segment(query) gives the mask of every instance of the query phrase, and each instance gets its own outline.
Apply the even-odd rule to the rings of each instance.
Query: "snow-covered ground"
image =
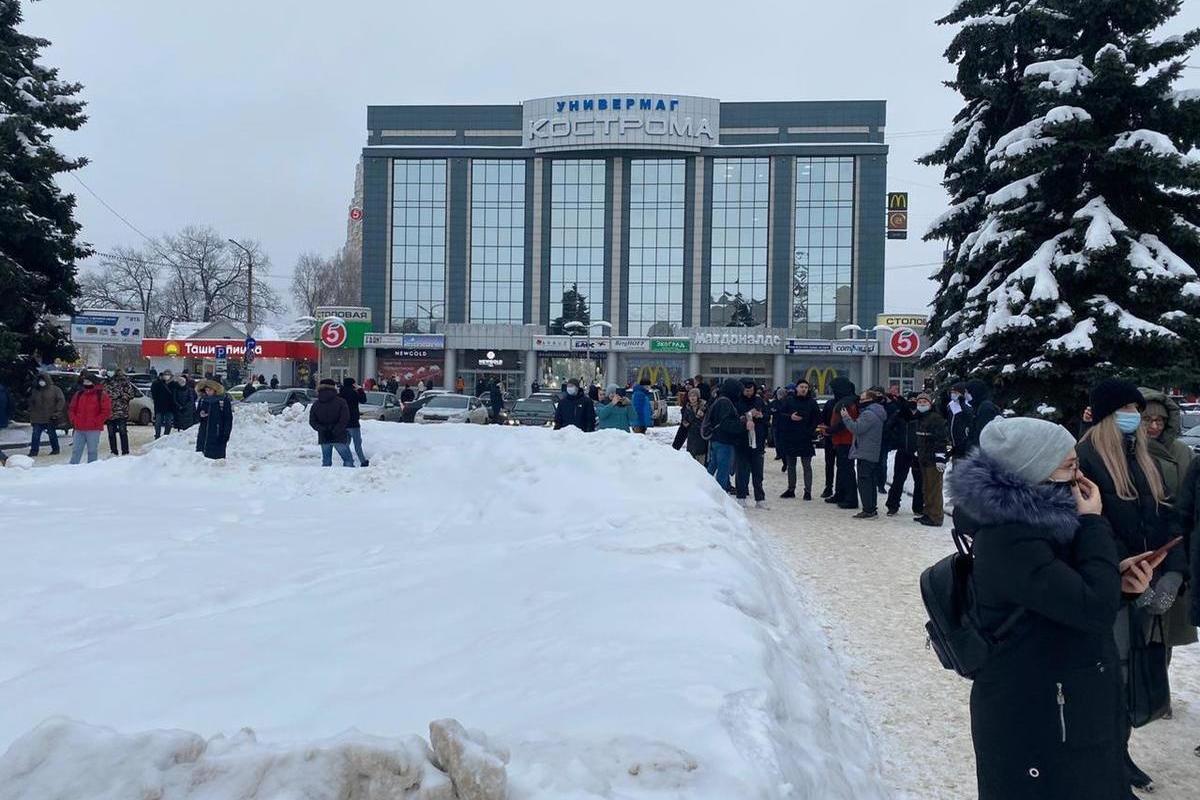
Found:
[[[180,797],[192,778],[254,774],[264,761],[295,764],[294,780],[305,780],[323,759],[357,765],[350,754],[368,736],[388,737],[380,747],[402,761],[426,746],[404,737],[425,734],[431,721],[451,716],[487,734],[476,739],[510,755],[506,777],[512,798],[883,798],[875,749],[856,694],[765,538],[690,459],[648,438],[617,433],[364,423],[369,469],[320,469],[313,435],[304,422],[238,411],[228,462],[208,462],[192,451],[190,437],[165,438],[140,457],[107,460],[91,466],[4,470],[0,484],[0,751],[19,740],[0,760],[0,799],[148,796]],[[60,715],[117,731],[104,731],[47,720]],[[206,747],[204,769],[192,763]]]
[[[868,521],[851,520],[852,514],[819,501],[779,500],[787,481],[768,450],[764,482],[771,509],[749,512],[749,520],[772,539],[779,559],[790,566],[802,591],[802,605],[823,627],[852,686],[863,695],[871,729],[880,746],[885,781],[898,797],[910,800],[970,800],[976,796],[974,758],[969,725],[970,683],[943,669],[925,645],[925,612],[917,589],[920,572],[953,550],[947,527],[939,531],[912,523],[911,497],[906,497],[899,516]],[[1134,732],[1131,746],[1135,760],[1156,779],[1158,800],[1193,800],[1200,795],[1200,761],[1191,752],[1200,742],[1200,645],[1175,649],[1171,672],[1175,716]],[[814,465],[816,494],[824,487],[823,453],[818,452]],[[655,429],[653,438],[670,445],[673,429]]]

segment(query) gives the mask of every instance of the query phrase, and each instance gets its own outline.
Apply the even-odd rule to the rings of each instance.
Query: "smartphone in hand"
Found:
[[[1143,556],[1136,559],[1135,563],[1147,562],[1156,563],[1161,561],[1169,551],[1180,544],[1184,541],[1184,537],[1180,536],[1173,539],[1161,547],[1154,551],[1147,553]]]

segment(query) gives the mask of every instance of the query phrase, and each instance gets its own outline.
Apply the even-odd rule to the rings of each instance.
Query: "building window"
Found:
[[[606,169],[604,160],[554,160],[552,165],[551,234],[549,286],[549,314],[551,333],[562,333],[564,324],[571,322],[588,322],[605,319],[606,305],[604,296],[605,192]]]
[[[854,158],[850,157],[796,158],[795,242],[793,260],[791,327],[796,335],[807,338],[836,339],[842,326],[850,324],[852,317],[852,253],[854,190]]]
[[[898,386],[902,394],[917,391],[916,380],[916,360],[889,361],[888,370],[888,387]]]
[[[404,160],[393,160],[393,175],[390,330],[394,332],[432,332],[444,325],[446,300],[446,160]]]
[[[630,199],[628,297],[628,329],[631,336],[674,336],[682,325],[683,262],[684,258],[685,160],[633,160],[631,164]]]
[[[472,210],[469,321],[475,323],[522,324],[524,316],[525,162],[518,160],[474,160],[472,164]]]
[[[768,216],[769,208],[769,158],[755,159],[715,159],[713,173],[710,324],[714,326],[744,327],[766,325]]]

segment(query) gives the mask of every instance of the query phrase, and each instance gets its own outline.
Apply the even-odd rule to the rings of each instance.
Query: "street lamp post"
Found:
[[[593,328],[598,327],[607,331],[607,340],[606,377],[611,382],[616,372],[616,357],[613,348],[613,323],[603,320],[599,320],[587,324],[577,321],[564,322],[563,328],[588,332]]]
[[[884,325],[878,325],[868,330],[856,324],[841,326],[840,333],[850,333],[850,340],[856,340],[855,333],[862,333],[864,343],[869,342],[875,337],[877,346],[876,355],[876,364],[878,368],[878,349],[877,334],[881,332],[891,332],[894,328]],[[871,354],[869,350],[863,354],[863,388],[867,388],[878,380],[871,380],[879,376],[872,376],[871,363]]]
[[[247,286],[246,335],[247,339],[252,338],[253,320],[253,254],[249,249],[230,237],[229,242],[244,252],[247,259]],[[244,362],[248,375],[243,377],[249,379],[251,371],[251,366],[253,359],[253,355],[247,347]]]
[[[423,311],[427,313],[429,317],[430,329],[429,333],[434,333],[434,309],[441,307],[444,311],[445,303],[438,302],[440,303],[433,303],[428,307],[418,304],[415,306],[419,311]]]

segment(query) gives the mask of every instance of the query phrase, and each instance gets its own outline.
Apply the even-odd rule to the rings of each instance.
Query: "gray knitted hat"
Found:
[[[1047,480],[1077,444],[1074,438],[1063,426],[1045,420],[1028,418],[997,418],[984,428],[980,436],[980,449],[987,456],[1012,473],[1031,484],[1039,484]]]

